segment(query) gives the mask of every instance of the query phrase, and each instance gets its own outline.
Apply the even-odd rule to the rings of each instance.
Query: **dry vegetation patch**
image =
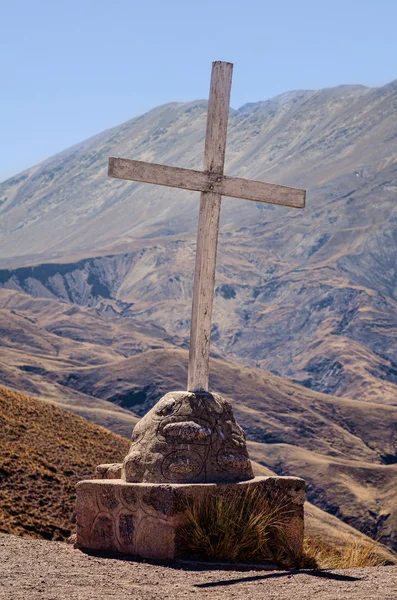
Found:
[[[344,544],[336,546],[327,541],[316,538],[305,538],[302,556],[298,558],[296,566],[302,568],[343,569],[381,566],[386,564],[387,560],[382,556],[383,550],[377,541],[349,538],[346,537]]]
[[[284,532],[284,527],[290,512],[288,500],[282,497],[270,499],[258,488],[248,489],[241,492],[232,491],[226,496],[214,495],[195,500],[187,506],[188,523],[183,529],[181,535],[185,549],[191,556],[199,559],[243,563],[258,563],[273,562],[281,568],[314,569],[331,569],[381,566],[386,563],[383,550],[377,542],[363,538],[355,539],[347,536],[342,544],[336,545],[319,538],[305,538],[302,553],[297,555],[289,545]]]

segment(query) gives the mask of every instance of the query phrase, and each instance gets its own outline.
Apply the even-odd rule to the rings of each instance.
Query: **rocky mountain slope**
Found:
[[[383,223],[395,185],[394,180],[396,129],[395,116],[397,81],[381,88],[371,89],[360,86],[346,86],[318,91],[291,92],[264,102],[247,105],[231,111],[228,138],[226,173],[308,187],[308,209],[301,214],[294,210],[269,208],[237,200],[225,200],[223,210],[224,224],[239,225],[245,219],[261,228],[266,236],[266,227],[279,236],[294,223],[296,227],[290,236],[286,236],[280,258],[289,256],[293,247],[300,245],[296,258],[316,254],[339,230],[354,230],[347,234],[349,247],[360,233],[355,228],[373,224],[371,217],[375,215],[377,224]],[[3,183],[1,187],[1,254],[3,258],[39,254],[47,258],[102,250],[133,237],[156,236],[160,234],[196,233],[197,195],[164,188],[154,188],[106,178],[107,159],[110,154],[201,169],[207,103],[199,101],[188,104],[168,104],[103,133]],[[374,211],[363,211],[361,197],[375,191],[384,193]],[[334,240],[327,248],[327,254],[335,244]]]
[[[308,497],[317,507],[374,537],[379,537],[392,548],[397,548],[397,516],[395,498],[397,479],[397,407],[336,397],[319,393],[265,372],[230,363],[220,357],[211,359],[210,387],[231,399],[237,419],[247,433],[250,454],[256,462],[278,474],[303,476],[308,484]],[[187,350],[170,343],[166,335],[157,328],[142,327],[137,322],[83,307],[74,306],[51,299],[36,299],[16,291],[0,290],[0,317],[3,328],[0,368],[0,382],[46,399],[128,438],[138,417],[142,415],[167,391],[185,388],[187,377]]]
[[[396,230],[397,154],[397,81],[380,88],[346,86],[318,91],[291,92],[273,99],[231,110],[226,173],[308,188],[307,207],[302,211],[227,198],[223,199],[212,344],[214,352],[246,365],[262,368],[296,380],[315,390],[357,399],[397,404],[394,387],[397,382]],[[60,298],[68,302],[156,324],[187,343],[198,205],[198,194],[110,179],[106,175],[107,157],[116,155],[201,169],[206,110],[205,101],[163,106],[82,143],[0,185],[0,285],[39,297]]]

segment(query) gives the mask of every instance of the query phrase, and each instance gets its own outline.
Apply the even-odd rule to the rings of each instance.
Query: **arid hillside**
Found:
[[[225,233],[240,230],[244,221],[261,230],[267,243],[271,232],[275,238],[287,229],[291,232],[277,260],[294,257],[300,264],[303,257],[313,256],[322,249],[321,257],[335,253],[336,236],[344,229],[348,247],[361,235],[355,228],[372,226],[371,217],[377,215],[376,224],[384,223],[395,185],[392,176],[395,165],[395,135],[396,81],[379,88],[346,85],[317,91],[307,90],[289,92],[263,102],[252,103],[230,111],[228,136],[226,173],[309,188],[307,211],[267,208],[252,202],[226,199],[223,206]],[[107,161],[110,154],[161,163],[200,169],[202,165],[207,103],[200,100],[186,104],[174,103],[158,107],[148,113],[102,133],[8,180],[1,185],[1,256],[15,265],[17,256],[26,263],[26,257],[40,254],[42,262],[49,259],[119,247],[131,239],[196,232],[197,195],[164,188],[155,188],[107,178]],[[378,205],[370,211],[366,198],[372,192],[377,193]]]
[[[47,539],[63,539],[71,534],[76,481],[86,478],[91,478],[97,464],[122,459],[128,448],[128,440],[93,424],[84,419],[58,407],[0,386],[1,460],[0,472],[1,476],[0,531],[20,535],[26,534]]]
[[[0,470],[2,494],[0,500],[0,532],[50,539],[65,539],[73,530],[73,509],[75,494],[75,482],[85,478],[91,478],[97,464],[122,460],[128,449],[129,441],[49,403],[0,386],[0,420],[2,433]],[[364,538],[361,534],[338,519],[309,504],[306,508],[306,533],[314,537],[320,537],[337,546],[352,538]],[[258,475],[273,475],[272,471],[254,462],[254,469]],[[395,562],[396,558],[384,549],[378,548],[387,561]]]
[[[397,381],[396,229],[397,155],[397,80],[380,88],[345,86],[317,91],[294,91],[263,102],[249,104],[230,112],[226,173],[307,188],[307,208],[296,210],[227,198],[223,200],[212,339],[213,351],[247,366],[260,368],[295,380],[316,391],[378,403],[397,403],[392,391]],[[103,133],[36,166],[0,185],[0,285],[38,297],[59,298],[72,305],[91,306],[100,311],[155,324],[186,343],[189,327],[198,203],[198,194],[107,178],[107,158],[112,155],[201,169],[206,112],[205,101],[168,104]]]

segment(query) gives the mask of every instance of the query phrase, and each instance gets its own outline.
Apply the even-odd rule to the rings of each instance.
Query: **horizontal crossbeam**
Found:
[[[213,192],[225,196],[266,203],[288,206],[296,208],[304,208],[306,192],[305,190],[274,184],[221,175],[199,171],[121,158],[110,157],[108,175],[111,177],[195,191],[206,192]]]

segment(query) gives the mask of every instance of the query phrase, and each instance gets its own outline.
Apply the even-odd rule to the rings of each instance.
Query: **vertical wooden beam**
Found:
[[[192,307],[189,360],[188,379],[188,391],[208,391],[210,341],[217,248],[221,199],[221,194],[213,192],[202,192],[200,202]],[[233,64],[219,61],[213,63],[210,88],[204,156],[204,171],[223,175],[225,155]]]
[[[219,61],[215,61],[212,66],[212,69],[207,118],[206,134],[204,154],[204,171],[206,171],[223,174],[225,157],[227,131],[229,111],[233,64]]]
[[[221,201],[221,194],[203,192],[201,196],[197,240],[195,270],[192,305],[188,377],[188,391],[208,391],[210,342],[216,259]]]

